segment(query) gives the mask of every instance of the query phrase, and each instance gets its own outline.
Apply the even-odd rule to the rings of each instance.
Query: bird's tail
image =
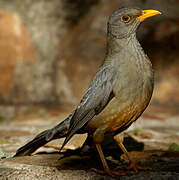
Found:
[[[56,139],[65,137],[68,131],[70,125],[70,121],[73,114],[73,112],[71,115],[62,122],[51,129],[46,130],[37,135],[34,139],[29,142],[17,150],[15,155],[14,156],[14,157],[21,156],[25,156],[30,155],[39,148],[49,142]]]

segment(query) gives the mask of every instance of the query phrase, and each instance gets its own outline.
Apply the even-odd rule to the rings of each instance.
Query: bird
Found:
[[[93,138],[93,142],[99,154],[104,170],[95,170],[99,173],[104,173],[112,176],[121,175],[125,175],[125,172],[119,172],[113,171],[109,168],[101,147],[101,143],[102,143],[106,134],[110,133],[114,133],[114,138],[123,152],[128,158],[130,162],[129,168],[137,170],[141,167],[137,165],[123,145],[121,133],[129,127],[134,122],[138,119],[147,107],[151,99],[154,86],[154,71],[150,60],[144,51],[136,37],[136,32],[141,22],[150,17],[161,14],[158,10],[151,9],[147,10],[143,10],[139,8],[131,8],[121,8],[114,11],[109,18],[107,24],[107,34],[106,53],[103,62],[99,68],[81,100],[74,111],[63,121],[54,127],[44,131],[38,135],[31,141],[22,147],[18,149],[14,157],[19,156],[31,155],[35,150],[52,140],[66,137],[61,147],[61,151],[74,134],[80,134],[87,133]]]

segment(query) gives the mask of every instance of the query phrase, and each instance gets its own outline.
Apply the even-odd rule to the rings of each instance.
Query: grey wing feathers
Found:
[[[113,66],[102,66],[96,74],[88,89],[82,99],[80,103],[76,109],[74,114],[71,120],[70,125],[69,131],[63,144],[62,149],[64,146],[76,132],[80,129],[96,115],[100,113],[105,107],[108,103],[113,97],[113,87],[115,83],[117,78],[117,74]]]

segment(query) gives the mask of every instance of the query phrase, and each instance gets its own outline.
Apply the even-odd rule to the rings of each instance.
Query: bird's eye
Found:
[[[129,18],[131,17],[127,15],[123,15],[121,18],[121,21],[127,23],[129,22],[131,18]]]

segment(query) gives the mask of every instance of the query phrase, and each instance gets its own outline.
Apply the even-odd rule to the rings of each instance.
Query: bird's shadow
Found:
[[[56,165],[57,169],[61,170],[62,169],[81,169],[86,170],[92,168],[103,169],[99,155],[94,145],[92,144],[90,139],[88,139],[84,145],[80,148],[73,150],[67,150],[59,153],[58,151],[50,153],[44,152],[40,152],[36,155],[44,155],[58,156],[58,161]],[[107,159],[109,166],[113,168],[122,164],[122,161],[120,161],[121,156],[122,152],[115,141],[111,137],[109,137],[105,139],[107,140],[102,144],[103,153]],[[124,137],[124,144],[130,152],[131,151],[139,151],[143,150],[144,145],[135,141],[131,138],[130,137],[126,137],[125,139]]]

